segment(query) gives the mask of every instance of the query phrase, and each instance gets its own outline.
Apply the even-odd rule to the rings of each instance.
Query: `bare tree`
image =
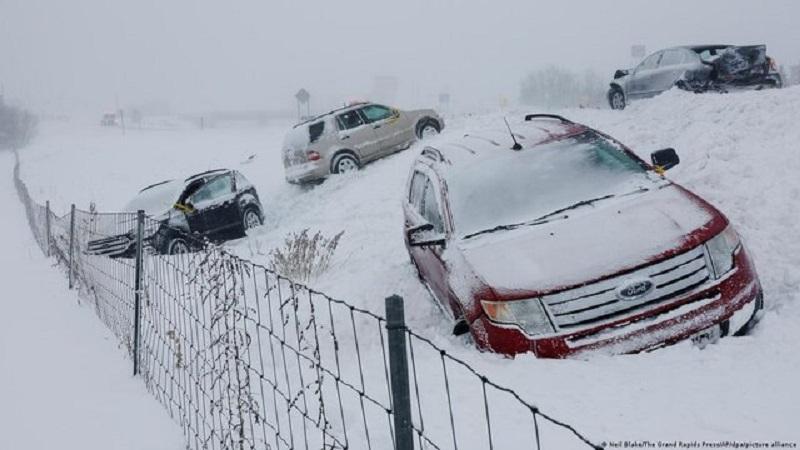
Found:
[[[36,117],[26,110],[8,105],[4,101],[2,96],[0,96],[0,150],[5,149],[11,149],[24,147],[28,143],[35,133],[37,122]]]
[[[605,91],[605,84],[603,78],[593,71],[589,70],[579,73],[553,66],[548,67],[534,71],[527,75],[521,84],[520,101],[525,104],[551,108],[580,107],[598,107],[604,105]]]

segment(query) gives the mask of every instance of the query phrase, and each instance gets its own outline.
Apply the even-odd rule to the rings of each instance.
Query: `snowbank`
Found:
[[[284,184],[279,148],[287,125],[249,129],[183,130],[168,132],[130,132],[125,136],[95,128],[43,128],[43,138],[25,152],[22,171],[35,197],[56,200],[62,212],[71,200],[83,205],[94,200],[100,209],[112,209],[123,204],[142,186],[183,173],[222,166],[240,169],[255,184],[266,207],[267,223],[248,238],[230,244],[230,248],[244,257],[266,263],[270,249],[280,245],[287,233],[309,228],[331,235],[345,229],[332,269],[311,284],[322,291],[376,311],[383,311],[383,299],[394,292],[406,298],[409,325],[503,384],[508,385],[555,417],[563,418],[597,441],[644,439],[654,440],[777,439],[800,441],[800,431],[793,424],[800,415],[800,389],[794,381],[800,362],[798,321],[800,317],[800,251],[796,221],[800,214],[800,159],[796,156],[800,133],[800,87],[774,91],[697,95],[674,90],[651,100],[636,102],[624,111],[582,109],[554,111],[607,132],[647,159],[651,151],[674,146],[683,160],[668,176],[709,200],[727,214],[749,246],[765,290],[767,310],[762,323],[751,336],[725,340],[702,351],[686,343],[648,354],[608,358],[599,356],[586,361],[546,361],[523,355],[513,360],[477,352],[468,342],[450,336],[451,323],[438,311],[411,266],[403,244],[401,199],[409,165],[419,150],[419,146],[372,164],[355,174],[333,178],[314,188],[301,188]],[[448,129],[435,142],[473,127],[502,126],[502,113],[448,119]]]
[[[68,450],[115,449],[167,449],[176,450],[184,448],[184,441],[179,428],[162,407],[147,391],[142,381],[131,376],[131,365],[114,337],[88,308],[80,308],[77,293],[68,291],[65,278],[41,254],[28,228],[23,207],[17,198],[11,178],[13,155],[9,152],[0,153],[0,196],[5,212],[0,228],[3,250],[0,254],[0,274],[3,286],[2,307],[0,320],[0,448],[33,450],[58,449]]]

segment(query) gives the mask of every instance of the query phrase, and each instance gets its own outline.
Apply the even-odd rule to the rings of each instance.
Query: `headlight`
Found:
[[[714,274],[717,279],[733,269],[734,265],[733,254],[741,246],[740,239],[733,227],[729,225],[726,229],[705,244],[713,267]]]
[[[489,301],[480,301],[485,313],[491,320],[495,322],[519,326],[529,335],[538,335],[555,332],[545,310],[539,298],[533,299],[497,302]]]

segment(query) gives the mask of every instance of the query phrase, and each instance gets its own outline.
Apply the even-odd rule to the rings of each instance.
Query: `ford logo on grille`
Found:
[[[616,290],[616,294],[619,299],[626,301],[635,300],[643,297],[652,291],[654,287],[653,282],[647,279],[641,279],[639,280],[632,280],[622,285]]]

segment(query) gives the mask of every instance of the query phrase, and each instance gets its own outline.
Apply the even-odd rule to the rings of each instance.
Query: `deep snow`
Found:
[[[647,160],[651,151],[666,147],[676,148],[683,162],[667,175],[702,196],[724,212],[741,233],[753,256],[765,290],[767,309],[762,322],[751,336],[726,340],[702,350],[685,343],[647,354],[615,357],[596,356],[587,360],[551,361],[522,356],[512,360],[495,355],[478,353],[469,343],[449,335],[452,324],[439,312],[414,273],[403,245],[401,199],[410,163],[419,151],[419,146],[375,163],[356,174],[333,178],[318,186],[304,189],[284,183],[279,148],[289,124],[281,122],[265,128],[246,127],[218,129],[129,130],[127,134],[86,123],[44,124],[42,137],[23,154],[22,174],[35,198],[52,200],[56,209],[64,212],[72,200],[84,208],[93,200],[99,210],[117,210],[142,187],[160,180],[220,166],[240,169],[257,187],[267,210],[267,224],[247,238],[229,245],[233,251],[257,262],[267,262],[270,248],[281,244],[287,233],[309,228],[331,235],[346,230],[331,269],[311,284],[324,292],[381,313],[385,296],[396,293],[406,298],[409,325],[501,383],[512,387],[543,410],[572,424],[598,442],[626,439],[673,440],[800,440],[796,417],[800,417],[800,388],[795,380],[800,362],[798,320],[800,316],[800,252],[796,220],[800,215],[800,159],[796,157],[800,138],[800,87],[772,91],[700,96],[674,90],[651,100],[636,102],[624,111],[580,109],[557,112],[614,136]],[[502,126],[502,116],[518,117],[527,110],[448,118],[448,129],[434,143],[474,127]]]
[[[14,158],[10,152],[0,152],[0,197],[4,211],[0,226],[2,249],[0,253],[0,280],[3,292],[0,313],[0,449],[17,450],[167,449],[174,450],[184,448],[184,441],[178,426],[171,422],[165,410],[150,396],[141,380],[132,377],[130,360],[113,335],[92,312],[92,308],[81,308],[76,291],[68,291],[66,278],[40,252],[29,230],[24,210],[16,195],[11,177]]]

